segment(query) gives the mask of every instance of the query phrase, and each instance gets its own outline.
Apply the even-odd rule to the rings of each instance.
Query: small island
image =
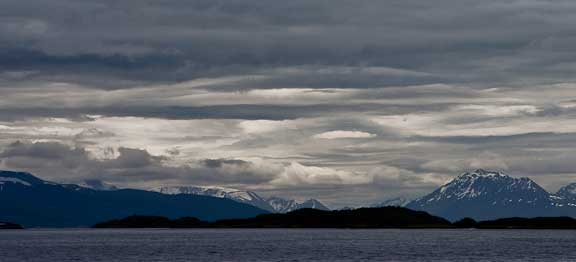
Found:
[[[476,222],[474,220],[467,218],[454,223],[458,227],[470,228],[485,229],[576,229],[576,219],[569,217],[547,217],[525,218],[513,217],[515,218],[505,218],[493,220]]]
[[[5,229],[25,229],[21,225],[13,223],[5,222],[0,222],[0,230]]]

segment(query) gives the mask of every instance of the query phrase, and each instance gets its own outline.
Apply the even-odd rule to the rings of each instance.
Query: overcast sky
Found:
[[[217,185],[254,190],[265,195],[319,199],[332,207],[368,205],[390,197],[423,195],[465,170],[479,168],[503,170],[515,176],[529,176],[552,192],[576,178],[576,2],[572,0],[401,0],[233,0],[97,1],[75,0],[1,0],[0,5],[0,156],[2,169],[31,171],[45,179],[64,182],[98,179],[120,186],[144,188],[163,185]]]

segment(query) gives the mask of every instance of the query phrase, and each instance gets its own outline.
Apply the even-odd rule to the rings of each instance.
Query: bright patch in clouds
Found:
[[[250,134],[256,134],[265,133],[282,130],[293,128],[295,128],[295,121],[283,121],[261,120],[254,120],[252,121],[241,121],[238,125],[245,133]]]
[[[323,139],[332,139],[353,138],[369,138],[376,137],[376,135],[374,134],[369,133],[360,131],[351,131],[339,130],[335,130],[314,135],[314,138]]]
[[[275,179],[270,184],[282,186],[283,185],[293,186],[311,184],[364,184],[370,182],[369,177],[364,176],[345,171],[341,171],[329,168],[309,166],[306,166],[296,162],[292,162],[289,166],[285,167],[282,173]]]

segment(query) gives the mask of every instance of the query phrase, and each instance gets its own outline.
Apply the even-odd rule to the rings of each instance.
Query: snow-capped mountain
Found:
[[[559,189],[555,196],[559,197],[563,199],[570,200],[576,200],[576,183],[572,183]]]
[[[379,203],[372,205],[372,207],[377,207],[394,206],[403,207],[405,206],[413,200],[413,199],[402,197],[397,197],[395,198],[387,199]]]
[[[559,203],[560,199],[549,193],[529,178],[514,178],[501,172],[489,171],[479,169],[472,172],[466,172],[429,194],[407,204],[406,207],[417,210],[421,210],[453,220],[468,217],[481,220],[505,217],[534,217],[539,216],[576,215],[576,209],[564,208],[569,204]]]
[[[293,200],[289,200],[276,197],[272,197],[268,199],[269,203],[277,213],[286,213],[290,211],[299,209],[299,206],[297,202]]]
[[[310,199],[300,203],[300,208],[309,208],[328,211],[331,210],[319,201],[315,199]]]
[[[294,200],[275,197],[267,198],[268,203],[272,206],[277,213],[285,213],[300,209],[306,208],[310,208],[322,210],[330,210],[317,200],[313,199],[307,200],[301,203]]]
[[[248,204],[272,212],[276,212],[272,206],[270,206],[266,199],[260,196],[256,193],[251,191],[244,191],[230,188],[222,187],[210,187],[188,186],[173,186],[169,187],[160,187],[152,188],[151,191],[172,195],[182,194],[195,195],[209,196],[221,198],[225,198],[233,200],[238,202]]]
[[[330,210],[317,200],[311,199],[301,203],[294,200],[275,197],[265,198],[252,191],[245,191],[231,188],[221,187],[180,186],[173,186],[171,187],[160,187],[152,188],[151,191],[159,192],[165,194],[169,194],[173,195],[178,194],[202,195],[229,199],[254,206],[275,213],[284,213],[304,208],[311,208],[325,210]]]
[[[551,196],[552,203],[556,208],[565,209],[576,209],[576,183],[572,183],[572,184],[567,185],[559,189],[556,194],[552,195]]]

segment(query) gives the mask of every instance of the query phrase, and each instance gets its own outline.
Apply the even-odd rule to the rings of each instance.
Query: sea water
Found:
[[[8,230],[0,231],[0,262],[45,261],[49,262],[74,261],[120,261],[124,262],[139,261],[303,261],[503,261],[576,261],[576,231],[564,230],[440,230],[436,229],[420,230],[392,230],[300,229],[217,229],[163,230],[139,229],[129,230],[87,229],[39,230],[12,231]]]

